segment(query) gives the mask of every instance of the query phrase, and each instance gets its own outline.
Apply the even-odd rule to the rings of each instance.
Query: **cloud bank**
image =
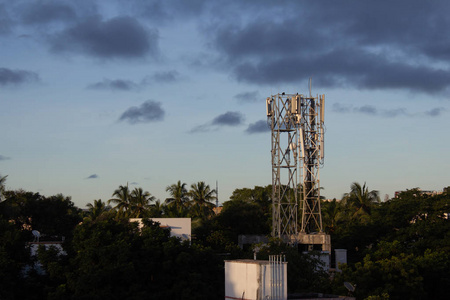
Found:
[[[147,30],[139,21],[134,18],[126,16],[116,17],[105,21],[97,16],[91,17],[86,20],[66,29],[59,33],[54,35],[50,40],[52,50],[57,53],[66,52],[72,52],[86,54],[95,57],[104,59],[123,58],[142,58],[149,54],[156,56],[158,53],[158,42],[159,38],[157,30]]]

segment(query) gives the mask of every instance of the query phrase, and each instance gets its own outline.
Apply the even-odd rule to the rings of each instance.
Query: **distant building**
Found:
[[[450,192],[450,187],[444,187],[442,191],[426,190],[422,190],[419,188],[417,189],[419,193],[420,196],[425,195],[432,196],[441,195],[441,194]],[[398,198],[399,194],[406,191],[396,191],[395,190],[394,197],[394,198]],[[407,191],[409,190],[405,190]]]

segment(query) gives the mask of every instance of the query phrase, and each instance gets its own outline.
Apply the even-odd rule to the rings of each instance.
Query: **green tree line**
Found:
[[[324,230],[331,235],[333,249],[348,249],[348,264],[340,266],[341,272],[329,273],[317,267],[319,263],[315,256],[302,253],[296,248],[272,239],[265,245],[255,245],[241,249],[237,244],[239,234],[271,235],[272,186],[236,189],[218,215],[213,212],[215,191],[202,181],[187,188],[187,184],[180,181],[166,187],[168,197],[162,203],[142,188],[129,189],[128,185],[120,185],[107,201],[95,200],[87,205],[87,210],[78,209],[68,197],[61,194],[48,197],[22,190],[6,190],[5,185],[6,177],[1,177],[0,225],[0,299],[200,299],[222,299],[224,295],[224,259],[253,258],[254,250],[258,250],[258,259],[264,259],[273,254],[285,254],[288,262],[288,289],[290,293],[315,292],[354,296],[358,299],[447,299],[446,288],[450,282],[450,222],[448,218],[450,197],[446,192],[434,196],[421,193],[419,189],[406,190],[394,198],[381,201],[377,191],[370,190],[366,184],[353,183],[340,200],[321,201]],[[147,219],[157,217],[192,217],[192,243],[185,242],[170,236],[170,232]],[[60,255],[56,249],[40,247],[37,257],[31,257],[27,245],[33,238],[30,230],[38,230],[46,240],[60,240],[64,236],[63,247],[66,255]],[[127,222],[130,217],[143,217],[144,226],[141,232],[134,223]],[[356,289],[349,293],[343,282],[350,282]],[[38,261],[43,272],[36,267]]]

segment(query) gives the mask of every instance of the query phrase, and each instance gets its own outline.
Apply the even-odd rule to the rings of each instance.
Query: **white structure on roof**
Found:
[[[184,241],[185,240],[191,241],[191,218],[151,218],[152,221],[160,223],[160,227],[165,228],[170,228],[171,235],[179,238]],[[143,224],[142,222],[142,218],[132,218],[128,221],[133,222],[139,222],[139,228],[142,228]]]
[[[241,260],[225,261],[225,299],[237,299],[254,300],[265,299],[278,300],[287,299],[287,262],[283,261],[282,256],[271,256],[269,261],[257,260]]]

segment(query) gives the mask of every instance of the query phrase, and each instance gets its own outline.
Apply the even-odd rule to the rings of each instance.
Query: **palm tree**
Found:
[[[156,200],[155,202],[156,203],[151,205],[149,215],[153,218],[159,218],[163,216],[164,212],[164,205],[161,204],[160,200]]]
[[[380,203],[379,192],[375,190],[370,191],[366,185],[366,182],[362,187],[359,183],[355,182],[351,184],[351,192],[344,194],[343,200],[346,205],[353,211],[353,218],[359,219],[363,221],[368,219],[371,214],[371,209],[375,203]]]
[[[185,203],[189,200],[187,188],[186,190],[186,183],[181,183],[181,180],[176,183],[166,187],[166,192],[170,192],[169,193],[171,197],[170,198],[166,198],[165,202],[170,206],[175,206],[177,210],[181,212],[184,207],[185,207]]]
[[[96,219],[104,212],[108,211],[111,208],[107,204],[100,199],[96,200],[95,199],[93,204],[89,203],[86,206],[88,207],[91,220],[95,220]]]
[[[124,186],[120,185],[118,189],[116,189],[112,195],[113,198],[108,200],[108,204],[112,204],[111,203],[115,204],[114,209],[117,209],[120,213],[128,211],[131,205],[130,200],[131,197],[128,185],[128,182],[126,186]]]
[[[213,212],[214,205],[211,201],[216,200],[216,195],[215,197],[216,191],[210,188],[210,186],[205,184],[206,183],[202,181],[191,185],[191,189],[188,193],[191,199],[190,203],[194,210],[194,215],[201,217],[206,217],[210,216]]]
[[[150,208],[150,202],[155,200],[155,197],[151,195],[148,191],[144,191],[140,186],[139,188],[135,188],[131,193],[130,202],[130,206],[131,216],[137,218],[142,217],[142,216],[144,212],[149,210]]]
[[[323,223],[324,223],[329,232],[334,232],[336,228],[337,224],[340,219],[341,215],[341,204],[335,199],[333,199],[333,200],[325,202],[322,203],[322,209],[321,211],[323,219]]]

